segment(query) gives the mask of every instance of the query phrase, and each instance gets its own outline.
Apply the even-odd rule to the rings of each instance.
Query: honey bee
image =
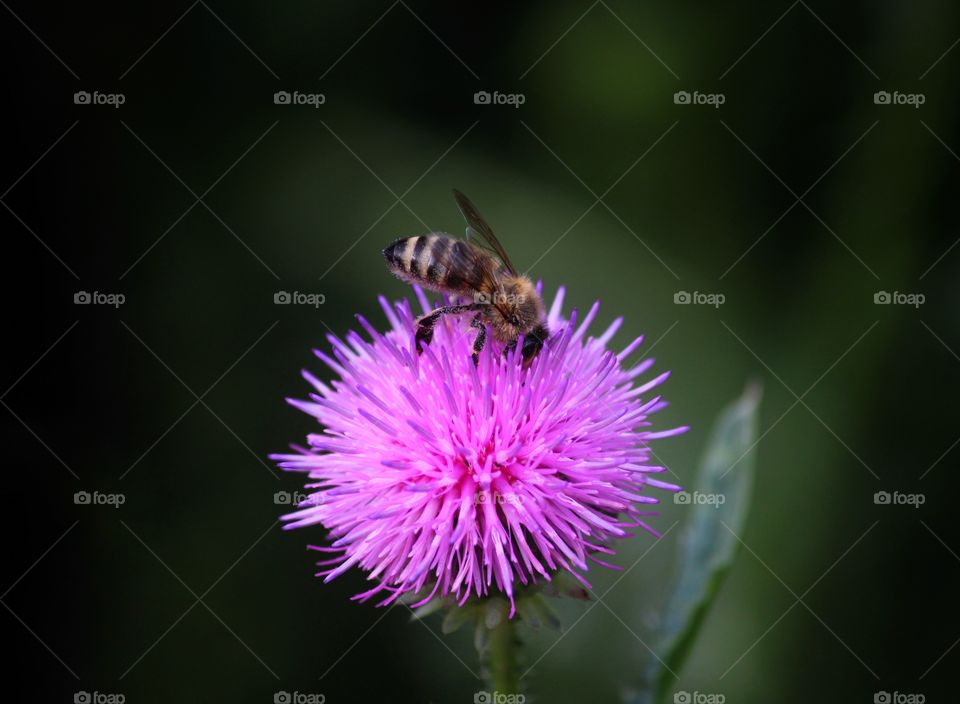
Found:
[[[523,336],[521,352],[524,368],[529,366],[549,336],[543,302],[529,278],[519,273],[510,260],[501,244],[471,201],[459,191],[453,190],[454,197],[468,224],[466,240],[457,239],[445,233],[436,233],[398,239],[382,251],[388,267],[398,278],[436,292],[448,294],[459,299],[472,298],[473,302],[441,307],[417,319],[415,339],[418,353],[422,352],[422,345],[431,343],[435,324],[445,315],[475,314],[470,325],[478,331],[474,340],[472,357],[475,365],[486,342],[488,326],[494,338],[505,345],[505,353],[515,348],[519,338]],[[483,245],[473,235],[483,239]]]

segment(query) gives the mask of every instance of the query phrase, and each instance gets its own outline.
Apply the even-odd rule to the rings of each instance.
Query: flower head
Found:
[[[414,345],[414,316],[407,300],[394,305],[379,299],[391,327],[384,335],[358,315],[369,341],[351,330],[343,341],[330,334],[333,355],[314,351],[339,378],[328,385],[307,372],[302,374],[315,389],[310,401],[288,400],[291,404],[316,418],[325,430],[307,437],[309,447],[273,457],[283,469],[308,472],[310,494],[295,511],[283,517],[288,529],[321,524],[329,530],[330,544],[312,548],[330,554],[319,574],[329,581],[356,565],[367,572],[373,588],[353,598],[364,600],[380,593],[385,605],[407,592],[452,597],[460,601],[501,591],[512,601],[518,586],[549,579],[558,571],[568,571],[589,586],[578,572],[588,570],[588,560],[607,566],[597,555],[614,553],[609,544],[636,526],[657,534],[645,521],[657,499],[644,492],[649,487],[674,491],[680,488],[652,477],[665,468],[651,464],[649,442],[684,432],[686,427],[654,431],[648,418],[668,404],[650,393],[668,377],[669,371],[636,386],[633,381],[653,366],[653,358],[626,369],[623,362],[643,342],[640,337],[617,354],[606,348],[623,320],[618,318],[599,338],[585,335],[599,308],[596,303],[578,325],[576,310],[567,321],[560,318],[564,291],[559,289],[547,318],[552,335],[527,370],[519,362],[519,347],[504,355],[502,346],[488,344],[475,367],[471,357],[471,332],[466,321],[448,320],[438,325],[431,344],[418,357]],[[432,310],[421,290],[415,289],[424,312]]]

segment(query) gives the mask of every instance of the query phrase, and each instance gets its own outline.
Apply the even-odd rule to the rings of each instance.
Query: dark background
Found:
[[[673,369],[663,424],[691,424],[694,431],[657,449],[682,482],[691,476],[712,418],[755,375],[765,382],[756,491],[742,551],[676,689],[721,694],[729,701],[873,701],[876,691],[923,694],[929,702],[956,698],[960,530],[956,521],[959,363],[957,205],[960,8],[952,2],[594,3],[457,4],[416,2],[79,4],[54,7],[11,0],[0,8],[7,127],[0,161],[5,282],[3,589],[6,682],[40,701],[72,701],[76,691],[124,694],[127,701],[271,701],[278,690],[326,694],[327,701],[469,702],[480,686],[468,633],[438,637],[439,623],[348,601],[364,582],[357,571],[323,586],[303,546],[322,541],[321,529],[282,534],[274,494],[301,486],[264,459],[314,428],[282,399],[308,393],[298,369],[326,373],[309,349],[350,328],[357,311],[382,324],[375,296],[408,294],[385,270],[378,250],[399,235],[463,228],[449,189],[468,192],[503,236],[516,263],[582,308],[602,298],[599,325],[626,315],[617,345],[644,331],[662,369]],[[607,608],[563,603],[567,635],[527,633],[528,689],[548,702],[615,701],[621,686],[638,683],[659,607],[668,591],[674,531],[602,599]],[[279,290],[325,294],[321,308],[273,305]],[[322,107],[275,105],[279,90],[324,94]],[[521,108],[473,103],[480,90],[524,94]],[[124,94],[123,107],[74,104],[80,90]],[[124,294],[121,308],[72,303],[77,291]],[[123,494],[121,508],[74,504],[77,491]],[[722,107],[674,104],[680,90],[724,94]],[[722,307],[673,304],[678,291],[724,294]],[[925,294],[923,306],[875,305],[878,291]],[[922,107],[874,104],[880,90],[925,96]],[[923,495],[922,507],[875,504],[881,490]],[[618,563],[632,565],[654,542],[644,535],[623,545]],[[684,515],[670,503],[657,525],[666,530]],[[598,570],[591,577],[602,595],[618,575]]]

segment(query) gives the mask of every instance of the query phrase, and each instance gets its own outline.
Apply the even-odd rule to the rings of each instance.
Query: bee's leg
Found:
[[[486,328],[481,315],[478,315],[471,320],[471,327],[478,329],[478,332],[474,341],[473,348],[472,358],[475,365],[479,364],[479,354],[485,345],[487,333]]]
[[[429,345],[432,340],[435,325],[442,316],[447,315],[456,315],[476,309],[476,304],[469,305],[460,305],[448,306],[439,308],[424,316],[417,321],[417,326],[415,338],[416,349],[418,354],[422,353],[421,341]]]

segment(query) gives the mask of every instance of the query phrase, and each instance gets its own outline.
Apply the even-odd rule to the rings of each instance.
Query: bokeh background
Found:
[[[82,4],[54,8],[11,0],[0,8],[7,123],[1,163],[5,294],[3,584],[4,680],[43,701],[71,701],[77,691],[123,694],[127,701],[272,701],[277,691],[325,694],[326,701],[469,702],[481,686],[468,633],[439,637],[439,623],[348,601],[364,582],[357,572],[323,586],[304,547],[323,533],[279,531],[277,493],[297,491],[300,477],[279,473],[265,458],[314,428],[282,399],[307,393],[299,369],[327,374],[309,350],[353,325],[357,311],[378,322],[377,293],[399,298],[409,291],[386,273],[379,250],[396,236],[464,227],[449,192],[455,186],[474,198],[523,268],[581,308],[602,299],[599,323],[626,316],[619,342],[645,332],[659,369],[672,369],[663,424],[691,424],[691,434],[662,444],[658,453],[688,486],[714,416],[753,377],[764,383],[757,481],[742,551],[675,689],[723,696],[728,701],[872,701],[879,691],[955,699],[960,633],[960,530],[955,519],[960,363],[958,307],[958,7],[951,2],[629,3],[619,1],[462,5],[435,2]],[[591,576],[607,607],[563,602],[565,634],[527,633],[528,690],[548,702],[616,701],[622,688],[639,682],[670,575],[678,529],[658,543],[643,535],[622,546],[621,565],[644,559],[608,593],[618,574],[597,570]],[[77,291],[124,294],[123,306],[73,304]],[[277,291],[324,294],[323,306],[273,304]],[[75,504],[77,491],[123,495],[120,508]],[[123,106],[74,104],[76,91],[124,95]],[[324,95],[320,107],[274,103],[277,91]],[[476,104],[477,91],[523,95],[522,106]],[[878,490],[921,496],[923,506],[876,504]],[[924,295],[920,306],[874,303],[881,291]],[[722,306],[675,304],[683,292],[723,295]],[[923,97],[921,105],[876,103],[877,91]],[[683,520],[685,507],[667,504],[658,523],[664,530]],[[723,105],[698,104],[695,94],[722,96]]]

